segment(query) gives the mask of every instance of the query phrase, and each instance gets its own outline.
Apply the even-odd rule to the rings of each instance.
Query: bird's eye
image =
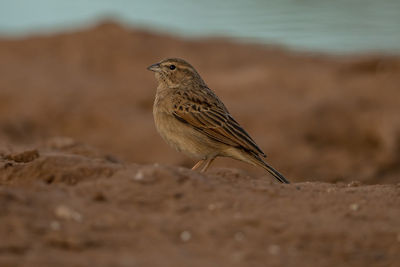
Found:
[[[169,66],[170,70],[172,70],[176,69],[176,66],[175,65],[171,65]]]

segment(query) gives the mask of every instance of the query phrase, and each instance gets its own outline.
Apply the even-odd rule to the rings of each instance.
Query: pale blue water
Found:
[[[243,1],[236,0],[224,1],[201,0],[203,1],[165,0],[132,1],[126,0],[71,0],[67,1],[57,0],[0,0],[0,36],[19,36],[73,29],[90,25],[104,18],[111,18],[120,22],[137,27],[170,33],[181,36],[195,37],[208,36],[226,36],[236,38],[240,40],[273,44],[281,44],[299,50],[341,53],[375,51],[390,53],[400,53],[400,0],[253,0]]]

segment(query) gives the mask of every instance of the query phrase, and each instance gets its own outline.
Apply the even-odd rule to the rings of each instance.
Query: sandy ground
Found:
[[[72,33],[12,40],[0,39],[0,266],[318,266],[396,266],[400,261],[400,58],[375,54],[339,56],[294,53],[281,48],[237,43],[221,39],[185,40],[123,28],[111,22],[95,28]],[[290,185],[277,184],[262,170],[228,159],[218,159],[206,174],[189,171],[194,162],[168,147],[156,133],[152,118],[152,106],[156,84],[153,75],[145,67],[167,57],[183,57],[194,65],[208,84],[225,103],[229,110],[268,155],[268,161],[292,181]]]

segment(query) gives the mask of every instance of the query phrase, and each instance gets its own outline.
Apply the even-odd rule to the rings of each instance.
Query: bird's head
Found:
[[[152,65],[147,68],[149,70],[155,72],[155,76],[158,82],[167,86],[172,87],[183,86],[195,83],[199,84],[204,85],[204,82],[200,76],[197,72],[189,63],[182,59],[176,58],[169,58],[157,63]]]

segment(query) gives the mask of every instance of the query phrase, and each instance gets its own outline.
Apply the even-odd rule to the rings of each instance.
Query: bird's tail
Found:
[[[268,164],[261,159],[258,155],[248,155],[251,157],[248,157],[253,164],[261,167],[268,171],[271,175],[279,181],[279,182],[289,184],[290,182],[280,173]]]
[[[280,173],[272,167],[266,163],[264,162],[263,161],[264,165],[262,167],[265,169],[273,176],[279,181],[282,183],[284,183],[289,184],[290,182]]]

